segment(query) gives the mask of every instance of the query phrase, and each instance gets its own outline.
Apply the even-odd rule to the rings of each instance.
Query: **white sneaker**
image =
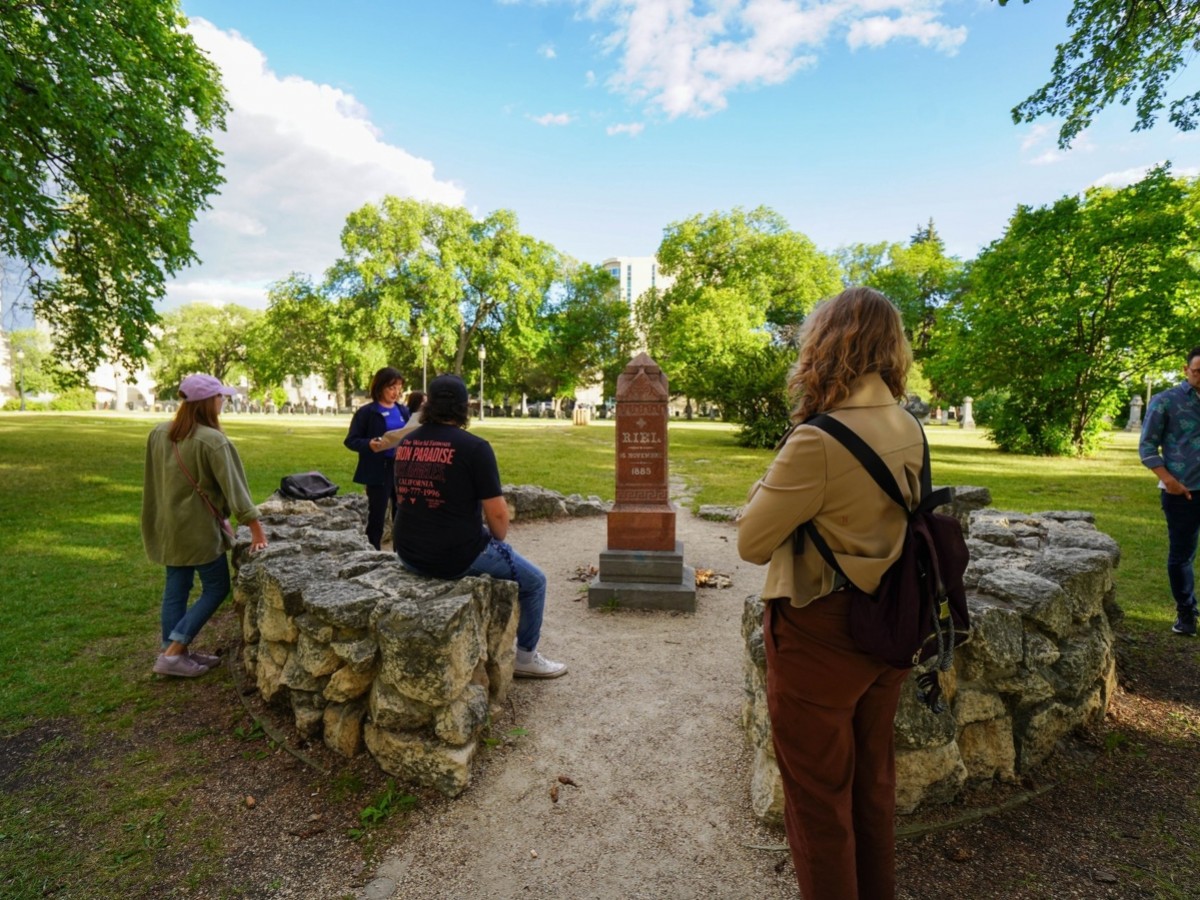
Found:
[[[566,674],[567,668],[566,664],[548,660],[537,651],[523,651],[518,648],[513,673],[515,677],[538,678],[556,678]]]

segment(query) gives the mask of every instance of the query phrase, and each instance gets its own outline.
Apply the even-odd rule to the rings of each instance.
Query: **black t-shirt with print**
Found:
[[[493,450],[488,442],[454,426],[427,424],[419,427],[396,447],[395,482],[397,505],[393,545],[401,558],[422,571],[438,577],[453,578],[463,573],[486,546],[489,538],[482,521],[482,500],[501,496],[500,478]]]

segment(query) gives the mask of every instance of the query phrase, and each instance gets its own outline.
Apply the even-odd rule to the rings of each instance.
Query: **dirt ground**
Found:
[[[758,825],[748,805],[749,756],[739,727],[743,690],[739,623],[743,598],[761,587],[762,570],[737,559],[734,527],[679,514],[678,530],[688,564],[718,573],[729,586],[700,589],[696,614],[587,609],[585,581],[604,544],[604,518],[516,524],[509,536],[516,548],[546,571],[550,584],[541,650],[569,664],[569,675],[551,682],[518,681],[479,758],[471,787],[456,800],[414,790],[417,805],[352,838],[388,779],[365,755],[348,762],[300,740],[282,717],[241,694],[236,665],[192,682],[155,681],[167,704],[120,746],[77,739],[69,723],[44,723],[3,745],[0,790],[61,790],[79,770],[117,792],[131,757],[165,768],[192,766],[191,786],[169,799],[169,823],[143,822],[134,813],[105,827],[83,821],[59,823],[64,848],[105,847],[104,855],[82,853],[79,875],[47,887],[43,897],[429,898],[797,898],[783,833]],[[1121,640],[1122,685],[1102,730],[1071,740],[1043,771],[1019,785],[986,786],[952,806],[901,819],[897,862],[900,899],[1200,897],[1200,793],[1200,642],[1164,635]],[[66,745],[87,748],[68,768],[27,764],[56,728]],[[130,875],[112,864],[112,845],[153,854],[153,865]],[[226,652],[236,651],[232,618],[226,609],[211,632]],[[309,761],[286,752],[253,727],[247,708],[263,718],[270,732]]]

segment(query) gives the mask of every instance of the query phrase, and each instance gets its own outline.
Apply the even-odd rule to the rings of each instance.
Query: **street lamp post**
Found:
[[[19,367],[18,381],[19,397],[19,410],[22,411],[26,410],[25,402],[23,380],[23,373],[25,354],[23,350],[17,350],[17,356]]]
[[[422,359],[423,373],[422,392],[427,394],[427,357],[429,345],[429,336],[427,332],[423,332],[420,339],[422,350]]]
[[[480,404],[480,420],[483,421],[485,417],[484,412],[484,364],[486,357],[486,348],[481,344],[479,351],[480,375],[480,390],[479,394]]]

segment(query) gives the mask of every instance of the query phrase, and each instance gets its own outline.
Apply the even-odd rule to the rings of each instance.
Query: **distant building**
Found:
[[[601,266],[617,279],[621,299],[629,306],[632,318],[635,302],[652,287],[665,292],[674,282],[673,277],[662,275],[656,256],[614,256],[604,260]],[[577,389],[575,395],[577,402],[599,405],[605,402],[601,385],[598,381],[595,385]],[[646,349],[644,339],[639,341],[638,351]]]
[[[657,257],[630,257],[619,256],[606,259],[600,266],[618,279],[621,298],[632,307],[635,301],[644,293],[652,288],[665,290],[673,284],[674,279],[660,273]]]

